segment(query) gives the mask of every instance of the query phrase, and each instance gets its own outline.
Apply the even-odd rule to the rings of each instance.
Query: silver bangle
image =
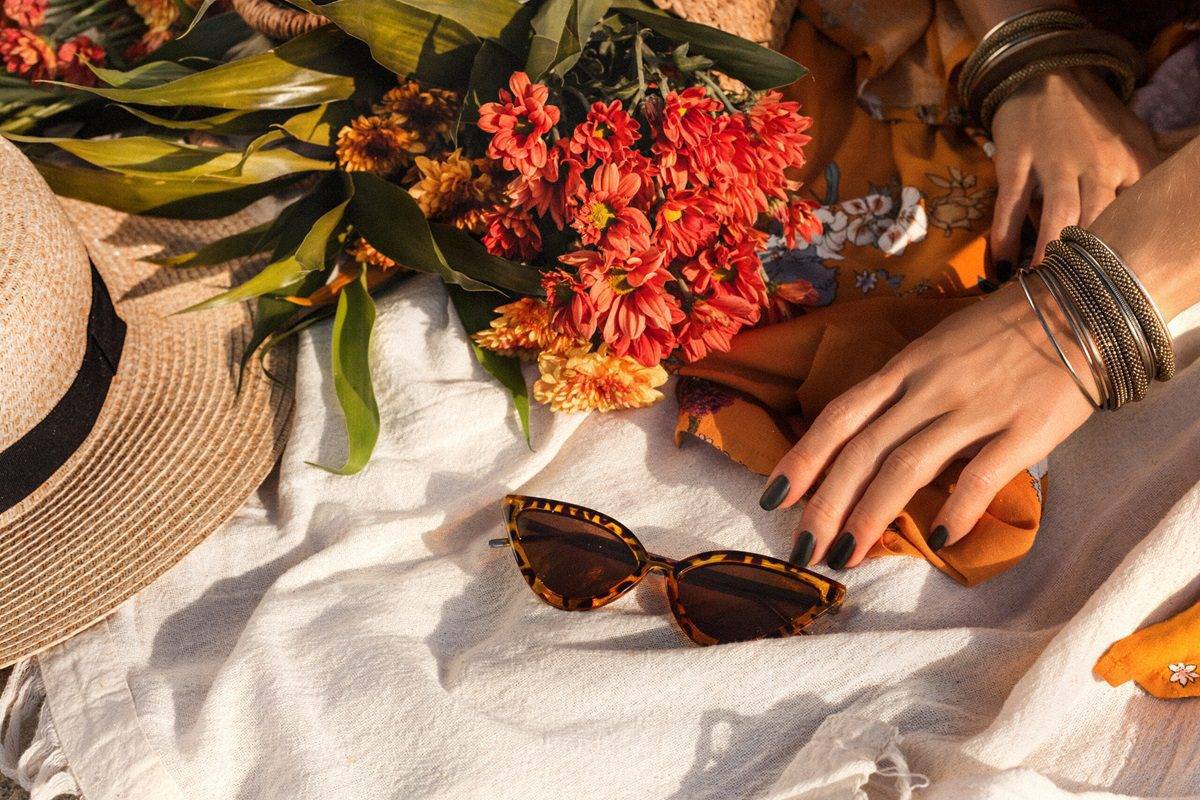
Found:
[[[1094,408],[1099,409],[1103,407],[1097,400],[1093,399],[1092,394],[1086,387],[1058,341],[1043,313],[1035,300],[1027,282],[1026,275],[1029,268],[1022,268],[1017,274],[1017,280],[1024,294],[1028,304],[1035,314],[1058,357],[1069,373],[1080,391]]]
[[[1099,410],[1115,410],[1113,399],[1115,394],[1103,362],[1103,357],[1096,342],[1079,313],[1058,283],[1057,276],[1044,270],[1034,270],[1034,274],[1041,280],[1056,303],[1067,322],[1090,370],[1096,389],[1097,400],[1092,403]]]

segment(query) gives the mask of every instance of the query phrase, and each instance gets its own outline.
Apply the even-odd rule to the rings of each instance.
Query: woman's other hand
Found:
[[[1089,226],[1120,190],[1134,183],[1160,160],[1151,132],[1116,96],[1106,82],[1089,69],[1076,69],[1047,74],[1028,82],[1000,106],[992,122],[998,189],[991,239],[993,261],[1015,264],[1020,254],[1020,232],[1035,197],[1041,196],[1039,231],[1033,261],[1040,262],[1046,245],[1067,225]]]

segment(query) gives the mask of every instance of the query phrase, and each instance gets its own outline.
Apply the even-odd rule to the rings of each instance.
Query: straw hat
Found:
[[[217,269],[168,270],[142,260],[161,251],[182,252],[254,224],[246,217],[199,223],[135,217],[85,203],[56,198],[30,162],[10,143],[0,138],[0,414],[0,668],[49,647],[93,623],[159,576],[230,516],[271,470],[281,447],[291,408],[292,351],[282,346],[271,353],[267,368],[276,381],[250,365],[240,393],[236,389],[238,359],[252,332],[248,311],[240,305],[176,316],[169,314],[212,295],[238,277]]]
[[[719,28],[778,50],[782,45],[798,4],[798,0],[653,0],[657,6],[687,19]]]

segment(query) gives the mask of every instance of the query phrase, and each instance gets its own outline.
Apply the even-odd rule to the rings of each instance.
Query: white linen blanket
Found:
[[[509,553],[486,547],[500,532],[500,498],[511,491],[561,498],[609,512],[633,528],[653,550],[676,556],[725,546],[786,556],[798,512],[760,512],[761,480],[702,444],[671,445],[675,402],[628,414],[556,416],[535,408],[532,451],[524,446],[506,395],[476,365],[437,281],[420,277],[381,302],[374,361],[384,426],[376,458],[357,478],[335,477],[304,462],[339,463],[342,436],[328,372],[329,328],[318,327],[302,336],[295,426],[278,474],[229,524],[104,623],[20,667],[5,694],[4,767],[45,798],[66,788],[93,800],[273,800],[409,798],[806,798],[920,797],[925,798],[1200,797],[1200,703],[1156,701],[1131,684],[1110,689],[1090,669],[1111,642],[1200,600],[1200,367],[1191,367],[1138,406],[1094,419],[1052,455],[1045,525],[1032,553],[1017,567],[978,588],[963,589],[919,559],[887,557],[845,574],[851,608],[823,635],[699,649],[673,628],[659,582],[653,577],[621,601],[592,613],[565,613],[540,603],[523,583]],[[1199,308],[1176,325],[1186,362],[1200,346]]]

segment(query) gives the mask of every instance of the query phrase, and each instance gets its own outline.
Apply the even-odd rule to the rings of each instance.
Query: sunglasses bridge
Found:
[[[665,576],[671,575],[678,564],[678,560],[646,551],[647,572],[656,572]],[[513,547],[510,538],[493,538],[488,541],[489,548],[502,549]]]

